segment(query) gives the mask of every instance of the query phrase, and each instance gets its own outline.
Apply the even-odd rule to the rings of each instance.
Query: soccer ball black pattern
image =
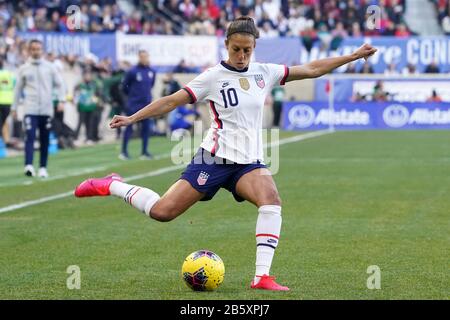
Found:
[[[192,253],[185,259],[182,268],[182,277],[187,285],[193,290],[198,291],[208,291],[215,290],[223,282],[225,269],[223,262],[219,256],[213,252],[208,250],[200,250]]]

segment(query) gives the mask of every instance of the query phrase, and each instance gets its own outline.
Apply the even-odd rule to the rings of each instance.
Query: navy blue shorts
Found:
[[[266,168],[266,165],[258,162],[247,164],[238,164],[213,155],[202,148],[200,148],[192,159],[191,163],[190,163],[182,174],[180,178],[189,182],[193,188],[206,195],[200,201],[206,201],[211,200],[220,188],[224,188],[231,192],[236,200],[236,201],[241,202],[245,200],[237,194],[235,188],[238,181],[244,174],[259,168]]]

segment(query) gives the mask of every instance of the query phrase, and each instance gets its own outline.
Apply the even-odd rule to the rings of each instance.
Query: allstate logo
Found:
[[[405,106],[397,104],[395,104],[388,106],[383,112],[383,119],[384,121],[389,127],[398,128],[402,127],[408,123],[410,114],[408,110]]]
[[[309,127],[314,123],[315,117],[315,112],[312,107],[306,105],[300,104],[302,105],[296,105],[289,110],[288,116],[290,124],[290,127],[304,128],[308,128]]]

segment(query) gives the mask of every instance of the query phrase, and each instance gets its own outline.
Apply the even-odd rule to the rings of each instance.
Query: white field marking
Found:
[[[69,191],[62,193],[58,194],[16,204],[0,208],[0,214],[13,211],[27,207],[36,205],[55,200],[61,199],[66,197],[73,196],[74,191]],[[265,147],[278,145],[282,145],[320,136],[334,132],[333,130],[323,130],[299,135],[284,139],[265,145]],[[145,173],[124,178],[124,181],[128,182],[130,181],[137,180],[149,177],[161,175],[169,172],[176,171],[186,166],[185,164],[177,165],[166,167]]]
[[[57,175],[52,176],[52,175],[48,178],[37,180],[32,180],[24,181],[24,182],[20,184],[14,183],[7,183],[1,184],[0,182],[0,187],[4,187],[22,185],[31,185],[38,182],[49,181],[59,180],[64,178],[76,176],[84,174],[93,173],[93,172],[102,171],[106,170],[111,167],[117,165],[117,163],[112,164],[114,165],[108,166],[103,166],[87,168],[82,169],[69,172],[70,173]],[[165,153],[163,154],[157,155],[152,159],[157,160],[169,158],[171,154],[169,153]]]
[[[325,129],[327,130],[323,130],[311,132],[304,134],[298,135],[291,137],[282,139],[272,143],[263,145],[265,148],[270,147],[277,146],[300,141],[312,138],[317,137],[335,132],[335,130],[331,129]]]
[[[66,174],[62,174],[53,176],[51,176],[48,178],[43,179],[41,178],[37,178],[33,180],[28,180],[18,184],[19,183],[7,183],[1,184],[0,182],[0,187],[16,186],[21,185],[31,185],[40,182],[50,181],[63,179],[63,178],[76,176],[84,174],[91,173],[98,171],[105,170],[108,168],[104,166],[100,167],[94,167],[71,171]]]

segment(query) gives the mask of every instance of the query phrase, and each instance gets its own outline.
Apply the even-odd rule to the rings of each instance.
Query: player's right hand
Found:
[[[123,126],[127,126],[131,124],[132,123],[129,117],[125,116],[115,115],[112,119],[109,125],[111,126],[109,127],[113,129],[115,128],[119,128]]]

